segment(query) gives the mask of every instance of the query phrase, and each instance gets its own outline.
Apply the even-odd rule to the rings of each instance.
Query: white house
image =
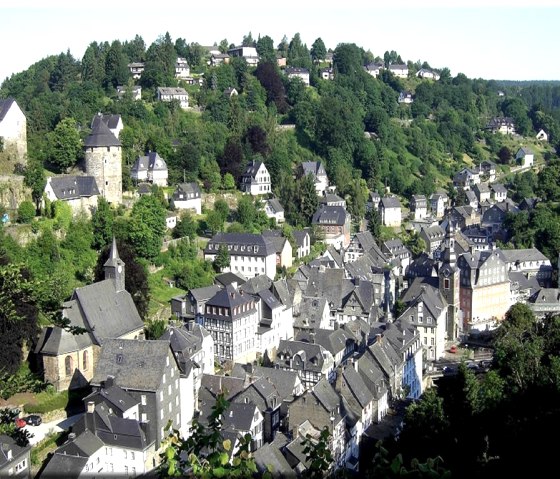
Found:
[[[520,163],[523,168],[533,167],[534,161],[534,154],[532,150],[526,147],[520,147],[516,153],[515,158],[516,162]]]
[[[485,128],[489,129],[493,133],[497,133],[506,134],[506,135],[515,133],[515,125],[512,118],[508,117],[493,117]]]
[[[256,48],[252,47],[241,46],[237,46],[228,50],[229,56],[233,58],[236,57],[240,57],[244,58],[249,66],[256,66],[259,61],[259,57]]]
[[[178,185],[172,195],[171,202],[171,206],[175,209],[190,209],[195,211],[199,216],[201,213],[201,191],[199,185],[194,182],[190,183],[183,183]]]
[[[97,207],[98,198],[100,193],[94,176],[79,176],[64,175],[56,177],[48,177],[45,189],[44,196],[51,202],[58,200],[63,201],[69,204],[72,210],[73,215],[77,215],[84,211],[87,215],[91,215],[92,211]]]
[[[159,156],[157,152],[149,152],[146,156],[138,157],[131,169],[131,178],[137,182],[149,182],[161,186],[167,186],[168,173],[168,169],[165,161]]]
[[[443,193],[434,193],[429,197],[430,204],[430,208],[433,215],[437,218],[442,218],[445,212],[445,208],[448,201],[447,195]]]
[[[506,200],[507,198],[507,189],[503,184],[495,183],[490,186],[494,200],[497,202],[502,202]]]
[[[272,199],[266,200],[264,209],[266,215],[270,218],[274,218],[278,224],[285,221],[284,213],[284,209],[277,198],[270,198]]]
[[[188,93],[184,88],[176,87],[158,87],[157,92],[157,100],[164,102],[170,102],[176,100],[179,102],[182,109],[188,109],[189,105],[189,97]]]
[[[382,198],[379,204],[379,207],[381,215],[382,224],[385,226],[396,227],[400,227],[402,219],[401,206],[400,202],[396,196],[392,196]]]
[[[305,68],[295,67],[286,67],[285,72],[286,76],[291,79],[294,78],[300,78],[305,85],[309,86],[310,82],[309,75],[309,70]]]
[[[175,77],[179,79],[184,79],[190,76],[190,68],[188,63],[186,59],[184,58],[178,57],[175,66]]]
[[[249,164],[241,179],[241,191],[255,196],[271,193],[271,184],[270,175],[263,162],[253,160]]]
[[[411,209],[414,213],[414,220],[421,220],[427,217],[427,200],[425,195],[413,195],[411,199],[410,204]]]
[[[129,63],[128,66],[129,70],[131,74],[134,79],[140,79],[143,72],[145,68],[145,64],[140,62]]]
[[[299,165],[298,165],[296,174],[300,178],[308,174],[312,175],[315,182],[316,191],[318,195],[323,195],[325,191],[328,187],[329,183],[328,177],[325,169],[322,163],[318,161],[310,161],[308,162],[303,162]]]
[[[410,104],[414,101],[412,92],[406,91],[401,91],[399,95],[398,102],[399,103]]]
[[[173,229],[176,227],[177,223],[177,214],[173,212],[169,211],[166,214],[166,227],[169,229]]]
[[[16,155],[19,162],[26,163],[27,150],[26,117],[14,98],[8,98],[6,99],[0,99],[0,152],[12,153]]]
[[[136,101],[141,100],[141,86],[137,86],[136,85],[132,86],[117,86],[117,95],[120,99],[124,98],[127,93],[131,94],[133,100]]]
[[[363,67],[367,73],[376,78],[379,74],[380,72],[383,68],[383,64],[381,63],[370,63]]]
[[[323,80],[334,80],[334,72],[333,68],[329,67],[324,68],[320,69],[320,75]]]
[[[542,129],[540,129],[536,136],[536,139],[542,141],[547,142],[548,140],[548,134]]]
[[[407,65],[403,64],[393,64],[389,65],[389,71],[390,71],[396,76],[400,78],[407,78],[408,76],[408,69]]]
[[[243,233],[217,233],[208,243],[204,250],[204,260],[214,261],[221,247],[227,248],[230,256],[230,266],[223,271],[230,271],[234,273],[238,273],[246,277],[251,277],[266,274],[269,278],[274,279],[276,274],[276,251],[275,246],[271,238],[267,238],[262,235]]]
[[[417,72],[417,76],[424,79],[431,79],[436,81],[440,79],[440,74],[432,70],[424,68],[422,68]]]
[[[308,231],[304,230],[294,230],[293,233],[296,242],[297,248],[296,258],[301,258],[306,256],[310,254],[310,235]]]

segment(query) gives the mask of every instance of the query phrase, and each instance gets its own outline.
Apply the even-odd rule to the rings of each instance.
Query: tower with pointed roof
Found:
[[[446,301],[448,306],[447,319],[447,338],[450,340],[455,340],[458,334],[459,320],[460,292],[460,271],[457,265],[455,250],[454,238],[455,230],[450,217],[446,229],[445,246],[442,256],[442,261],[438,271],[439,281],[439,290]]]
[[[104,121],[94,121],[91,132],[84,142],[85,156],[85,164],[86,174],[95,177],[98,188],[101,194],[109,203],[116,204],[122,203],[122,150],[120,142],[111,131]]]
[[[125,264],[120,258],[118,252],[115,238],[113,236],[113,240],[108,260],[104,264],[104,269],[105,279],[114,279],[115,287],[117,292],[125,290]]]

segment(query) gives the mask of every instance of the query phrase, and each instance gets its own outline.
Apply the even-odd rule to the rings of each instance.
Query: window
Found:
[[[83,369],[86,370],[87,370],[89,365],[88,364],[88,351],[84,351],[83,354]]]
[[[444,289],[449,289],[450,287],[450,280],[447,278],[445,278],[444,281]]]
[[[66,356],[65,361],[65,372],[66,376],[71,376],[73,372],[73,360],[71,356]]]
[[[142,405],[146,405],[146,395],[142,394],[141,397],[141,403]]]

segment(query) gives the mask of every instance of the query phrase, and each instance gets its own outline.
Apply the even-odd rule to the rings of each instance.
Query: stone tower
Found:
[[[122,203],[122,150],[120,141],[114,135],[103,121],[97,121],[93,127],[91,133],[86,139],[84,143],[85,155],[85,164],[86,174],[94,176],[101,195],[111,204],[116,205]]]
[[[113,240],[108,260],[104,264],[104,269],[105,279],[114,279],[117,292],[125,290],[125,266],[124,262],[120,258],[118,252],[115,237]]]
[[[449,217],[446,231],[446,235],[442,257],[442,261],[438,272],[439,280],[439,290],[446,301],[448,306],[447,321],[447,336],[448,340],[456,340],[459,330],[460,286],[460,272],[456,261],[454,232],[455,230]]]

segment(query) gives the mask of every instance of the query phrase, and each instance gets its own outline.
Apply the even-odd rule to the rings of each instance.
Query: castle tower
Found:
[[[454,340],[457,338],[459,326],[460,289],[460,271],[456,263],[455,244],[454,234],[455,230],[449,217],[446,232],[445,247],[442,256],[442,262],[440,266],[438,274],[439,278],[439,290],[448,305],[447,324],[447,336],[448,340]]]
[[[86,174],[94,176],[99,190],[102,196],[110,203],[115,205],[122,203],[122,150],[120,141],[114,135],[103,121],[97,121],[94,125],[90,134],[86,139],[84,143],[85,155],[85,164]]]
[[[125,291],[125,266],[124,262],[120,258],[118,252],[115,238],[113,236],[113,240],[108,260],[107,260],[103,266],[106,280],[111,278],[115,280],[116,291]]]

